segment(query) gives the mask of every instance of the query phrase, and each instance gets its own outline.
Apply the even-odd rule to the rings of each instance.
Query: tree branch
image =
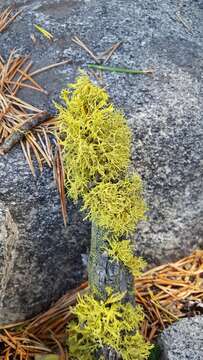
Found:
[[[26,134],[31,130],[37,126],[38,126],[50,118],[50,114],[44,112],[33,116],[33,118],[32,119],[26,122],[9,136],[0,147],[0,155],[3,155],[9,152],[12,147],[23,139]]]

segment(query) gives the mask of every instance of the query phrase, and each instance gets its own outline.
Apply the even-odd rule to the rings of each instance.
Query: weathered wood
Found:
[[[102,354],[106,360],[121,360],[121,358],[117,353],[116,351],[108,347],[104,347],[102,353]],[[101,356],[101,353],[100,354]]]
[[[107,296],[106,288],[110,286],[114,293],[125,293],[123,300],[125,302],[129,302],[135,306],[134,284],[133,277],[126,267],[122,263],[115,261],[109,257],[107,252],[105,248],[106,246],[106,233],[102,229],[98,227],[93,223],[92,226],[92,230],[91,247],[88,268],[88,272],[90,289],[101,299],[105,300]],[[99,352],[97,359],[102,355],[103,355],[106,360],[120,360],[120,356],[114,350],[109,347],[104,347],[101,352]]]
[[[26,134],[27,133],[34,128],[50,118],[50,114],[44,112],[33,116],[33,118],[26,122],[9,136],[0,147],[0,155],[3,155],[9,152],[12,147],[23,139]]]
[[[98,228],[93,222],[92,227],[92,231],[91,248],[88,268],[89,284],[92,291],[96,290],[97,293],[100,294],[103,299],[106,297],[106,287],[111,287],[113,290],[113,292],[118,292],[122,293],[126,292],[124,299],[124,301],[128,301],[134,305],[135,303],[133,277],[126,267],[119,262],[115,261],[109,257],[107,252],[105,248],[106,246],[106,233],[100,228]]]

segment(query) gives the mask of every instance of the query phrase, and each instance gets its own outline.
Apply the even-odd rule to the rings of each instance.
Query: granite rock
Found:
[[[162,352],[161,358],[160,360],[203,360],[203,316],[196,316],[192,318],[186,318],[179,321],[170,326],[160,335],[158,342]]]
[[[48,95],[21,90],[21,97],[35,105],[54,113],[53,100],[59,100],[60,90],[69,82],[73,81],[80,67],[88,72],[87,64],[93,61],[86,52],[72,42],[72,36],[77,35],[98,54],[117,41],[123,41],[123,44],[111,58],[109,65],[141,69],[154,68],[154,76],[118,74],[108,73],[103,74],[103,84],[109,92],[114,103],[126,113],[133,133],[132,156],[133,164],[144,180],[145,196],[149,208],[148,221],[139,225],[135,236],[138,254],[142,255],[153,265],[177,259],[203,246],[202,229],[201,149],[200,145],[202,129],[201,98],[200,93],[202,62],[201,20],[203,7],[201,0],[195,1],[189,0],[179,3],[173,0],[158,1],[128,0],[43,0],[15,0],[14,5],[24,11],[0,36],[0,52],[3,57],[7,58],[13,48],[17,48],[19,54],[30,54],[34,63],[33,70],[69,58],[71,63],[40,74],[35,79],[48,91]],[[73,283],[77,272],[81,273],[81,263],[75,262],[75,254],[85,250],[78,240],[73,242],[77,246],[72,248],[68,230],[64,230],[60,216],[58,196],[54,187],[50,188],[50,169],[45,169],[43,175],[33,179],[23,160],[19,160],[20,150],[15,160],[14,149],[4,159],[0,158],[0,200],[9,211],[23,241],[21,249],[25,253],[24,247],[29,250],[34,240],[34,233],[37,228],[36,243],[45,250],[39,265],[48,269],[49,260],[45,260],[49,236],[52,240],[52,251],[56,245],[64,242],[64,236],[69,239],[65,245],[74,250],[68,256],[75,269],[67,275],[68,262],[54,259],[54,267],[61,268],[64,278]],[[5,185],[6,164],[18,159],[20,164],[6,165],[14,168],[16,187],[9,195],[8,184]],[[29,224],[30,220],[28,213],[33,204],[36,183],[40,187],[37,209],[32,216],[35,220]],[[36,23],[41,25],[54,35],[54,41],[50,42],[33,28]],[[31,199],[27,209],[23,186],[27,186]],[[0,8],[13,4],[13,0],[4,0]],[[35,257],[28,252],[27,269]],[[76,233],[81,231],[81,223],[73,225]],[[30,37],[34,32],[37,41],[34,45]],[[69,286],[64,283],[58,294],[64,291]],[[41,201],[45,207],[44,212],[39,214]],[[18,166],[21,170],[21,181],[16,173]],[[25,231],[22,218],[28,218]],[[23,184],[21,193],[18,185],[19,181]],[[33,234],[28,240],[28,229]],[[20,199],[18,208],[16,204],[16,197]],[[78,235],[83,241],[86,237]],[[63,245],[60,252],[64,253]],[[84,227],[85,235],[88,231]]]
[[[59,196],[53,178],[52,169],[45,168],[43,173],[33,177],[23,155],[20,147],[16,146],[10,153],[0,158],[0,274],[0,323],[13,322],[29,318],[45,310],[69,289],[74,287],[84,280],[86,276],[86,268],[82,260],[82,254],[86,254],[90,236],[90,229],[88,224],[83,222],[82,216],[78,209],[69,202],[68,207],[68,226],[64,227],[60,206]]]
[[[88,54],[70,40],[74,35],[78,35],[98,54],[117,41],[123,41],[123,45],[111,58],[110,64],[116,66],[124,66],[132,68],[155,68],[154,77],[104,73],[103,82],[116,105],[124,110],[129,120],[133,133],[132,159],[134,166],[144,179],[145,195],[149,208],[148,222],[140,224],[136,236],[138,253],[142,255],[151,263],[157,264],[179,258],[202,246],[202,218],[201,213],[202,201],[200,161],[201,157],[200,137],[202,130],[201,98],[200,92],[202,61],[201,21],[202,9],[202,1],[193,1],[187,0],[178,5],[176,1],[169,0],[152,2],[139,0],[135,1],[128,0],[96,1],[98,0],[22,1],[16,0],[16,7],[22,8],[23,12],[0,38],[1,55],[7,57],[11,49],[18,46],[20,54],[31,53],[36,68],[69,58],[73,62],[65,66],[56,68],[37,76],[37,80],[47,89],[49,96],[27,91],[21,93],[22,97],[31,99],[33,104],[54,112],[52,100],[57,100],[61,88],[74,79],[79,67],[87,70],[87,64],[92,61]],[[54,35],[54,41],[50,42],[35,30],[34,23],[39,23]],[[37,40],[35,46],[29,36],[34,33]],[[5,0],[4,5],[9,5],[12,1]]]

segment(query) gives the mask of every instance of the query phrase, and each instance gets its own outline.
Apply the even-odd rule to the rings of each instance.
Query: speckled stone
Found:
[[[202,246],[202,219],[201,215],[202,199],[201,174],[200,170],[202,121],[200,87],[202,63],[201,19],[202,13],[202,1],[185,0],[180,8],[175,0],[155,1],[108,0],[28,1],[16,1],[17,6],[24,9],[22,15],[10,26],[9,31],[2,34],[0,40],[1,55],[7,56],[12,48],[17,46],[20,53],[31,53],[36,68],[65,59],[71,59],[73,63],[38,75],[37,80],[48,90],[49,96],[37,93],[21,92],[26,99],[30,98],[33,104],[54,112],[52,99],[58,100],[59,90],[75,77],[78,67],[87,69],[87,64],[92,61],[88,54],[71,41],[72,36],[78,35],[97,53],[101,52],[117,41],[123,41],[123,45],[113,56],[109,64],[116,66],[124,66],[137,69],[155,68],[154,77],[105,73],[103,82],[110,93],[114,103],[125,111],[133,132],[132,158],[134,166],[143,177],[145,188],[145,196],[149,207],[148,222],[141,224],[136,235],[138,253],[144,256],[151,263],[157,264],[179,258]],[[34,29],[34,23],[38,23],[54,34],[54,41],[50,42]],[[178,12],[191,30],[190,32],[176,17]],[[30,37],[34,32],[38,42],[34,45]],[[12,1],[5,0],[4,5],[10,4]]]
[[[193,318],[187,318],[180,320],[167,328],[167,329],[163,331],[159,338],[158,342],[162,350],[162,354],[160,360],[203,360],[203,316],[197,316]]]
[[[145,257],[150,264],[157,264],[176,259],[188,254],[193,250],[203,246],[202,235],[202,198],[201,173],[200,169],[202,121],[200,91],[202,63],[202,46],[201,35],[202,1],[185,0],[180,7],[175,0],[156,1],[144,0],[72,0],[50,1],[16,0],[16,7],[23,9],[23,13],[10,26],[8,30],[0,35],[0,54],[6,58],[14,47],[20,54],[31,54],[34,63],[33,70],[66,59],[71,59],[72,63],[40,74],[36,78],[43,87],[48,91],[48,95],[21,90],[21,95],[24,99],[50,112],[54,112],[53,100],[57,100],[61,88],[74,79],[80,67],[87,70],[87,66],[92,60],[87,53],[70,40],[76,34],[98,53],[103,51],[117,41],[123,41],[123,44],[112,57],[108,64],[115,66],[123,66],[138,69],[154,68],[155,72],[153,77],[148,76],[106,73],[103,76],[103,83],[110,94],[114,103],[126,113],[133,133],[132,156],[133,164],[144,180],[145,196],[149,208],[148,221],[139,225],[135,236],[138,253]],[[53,212],[59,214],[59,204],[57,194],[53,200],[54,185],[50,191],[50,174],[47,168],[43,175],[33,180],[29,173],[29,183],[39,185],[42,201],[56,204]],[[10,208],[11,213],[16,212],[18,223],[23,224],[23,218],[27,216],[24,190],[20,196],[23,207],[15,207],[15,195],[5,201],[2,195],[2,189],[8,191],[9,184],[5,185],[5,171],[0,170],[1,189],[0,198]],[[57,221],[52,221],[50,214],[52,205],[45,209],[47,216],[35,215],[43,221],[42,234],[48,233],[45,249],[50,235],[53,241],[53,229],[56,223],[60,230],[54,238],[57,244],[64,241],[60,232],[64,232],[60,215],[56,215]],[[54,34],[54,41],[50,42],[34,29],[36,22]],[[40,228],[37,221],[35,226],[31,223],[29,229],[33,236],[29,241],[23,242],[22,249],[29,243],[28,249],[34,239],[34,233]],[[72,252],[74,266],[80,273],[80,265],[75,262],[76,250]],[[177,20],[177,12],[181,15],[190,30]],[[14,167],[14,180],[18,184],[17,163]],[[4,0],[0,8],[14,3],[10,0]],[[33,200],[34,185],[30,187],[31,204]],[[67,267],[61,264],[62,274],[67,274]],[[35,45],[30,39],[33,32],[37,40]],[[14,159],[11,152],[6,159]],[[70,279],[75,276],[75,272],[71,272]],[[47,255],[44,249],[43,262]],[[80,231],[80,224],[74,228]],[[54,261],[59,268],[60,262]],[[38,232],[35,241],[39,241]],[[48,259],[44,266],[48,268]],[[19,232],[24,232],[22,225]],[[2,167],[6,164],[4,159]]]
[[[53,178],[52,170],[46,167],[42,175],[37,174],[36,179],[32,176],[19,146],[16,146],[10,153],[0,159],[0,288],[0,323],[19,321],[37,314],[46,309],[69,289],[74,287],[84,280],[86,276],[86,269],[82,260],[82,254],[86,254],[90,236],[90,229],[88,224],[83,222],[82,215],[69,201],[68,206],[68,226],[64,228],[60,207],[59,196]]]

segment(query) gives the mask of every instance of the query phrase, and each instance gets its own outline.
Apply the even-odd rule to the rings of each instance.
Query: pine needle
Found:
[[[155,72],[151,69],[143,70],[127,69],[129,68],[112,67],[103,65],[92,64],[88,64],[88,68],[95,69],[103,71],[111,72],[122,73],[134,74],[149,75],[153,74]]]
[[[95,55],[95,54],[80,38],[76,36],[75,35],[72,39],[72,41],[78,45],[86,51],[94,61],[98,64],[102,63],[106,63],[111,57],[116,50],[120,47],[122,43],[121,41],[112,45],[110,48],[99,54]]]
[[[61,148],[59,144],[56,144],[56,152],[54,162],[54,175],[57,186],[60,196],[62,213],[65,226],[67,225],[67,205],[65,193],[65,176],[62,157],[61,150]]]
[[[141,330],[145,338],[150,341],[156,338],[160,331],[178,319],[188,316],[193,316],[200,313],[201,307],[194,308],[190,308],[191,304],[201,304],[203,297],[203,251],[200,250],[187,257],[180,260],[175,263],[162,265],[147,271],[140,277],[135,280],[136,298],[136,302],[143,306],[145,314],[145,318]],[[21,357],[22,360],[27,360],[27,357],[36,354],[47,354],[60,352],[63,359],[65,354],[64,350],[67,338],[67,334],[66,330],[68,322],[72,320],[72,316],[70,312],[70,307],[76,305],[78,293],[82,297],[88,290],[88,285],[86,281],[78,288],[67,293],[53,306],[48,310],[32,319],[21,323],[2,326],[0,328],[0,340],[2,344],[2,349],[0,356],[4,356],[4,359],[11,358],[15,355]],[[181,297],[177,297],[177,284],[181,293]],[[196,289],[197,282],[199,284],[198,293]],[[174,269],[171,276],[171,269]],[[189,279],[186,277],[190,274]],[[186,304],[188,309],[185,310]]]
[[[88,46],[80,39],[76,36],[72,38],[72,41],[78,45],[86,51],[92,58],[95,62],[99,64],[100,62],[100,61],[96,55],[94,54],[92,50],[90,50]]]
[[[7,7],[0,15],[0,32],[1,32],[5,31],[10,24],[14,21],[16,17],[22,13],[22,10],[20,10],[13,15],[12,16],[13,10],[11,7]]]
[[[57,120],[44,113],[42,110],[23,100],[18,95],[19,90],[23,87],[28,88],[33,91],[46,92],[33,78],[34,75],[60,65],[67,63],[69,61],[64,61],[56,64],[52,64],[31,73],[32,63],[28,56],[18,56],[14,49],[10,54],[7,61],[0,57],[0,156],[8,152],[15,144],[19,142],[26,160],[30,168],[31,173],[35,176],[35,171],[34,158],[38,163],[41,172],[45,163],[49,166],[53,168],[57,175],[56,180],[56,184],[58,188],[61,202],[62,213],[65,225],[67,221],[66,200],[64,186],[64,177],[62,160],[58,151],[58,159],[56,164],[53,155],[53,145],[50,139],[54,137],[53,133],[57,131]]]
[[[30,76],[32,76],[33,78],[33,76],[48,70],[52,68],[67,64],[71,62],[71,60],[65,60],[63,61],[62,61],[58,63],[51,64],[35,71],[30,74]]]
[[[45,37],[49,40],[53,40],[53,35],[45,29],[39,25],[36,24],[34,25],[37,30]]]

